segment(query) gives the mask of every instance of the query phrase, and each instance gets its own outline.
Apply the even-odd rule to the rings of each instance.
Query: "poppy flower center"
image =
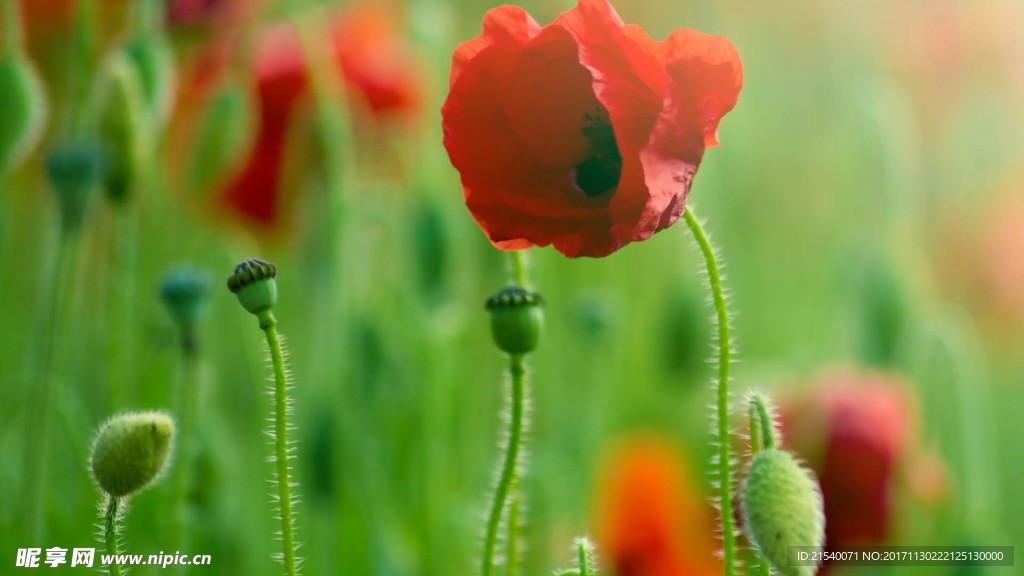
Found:
[[[601,108],[594,113],[585,113],[583,119],[582,134],[589,141],[590,147],[587,157],[574,167],[570,175],[575,189],[589,197],[596,197],[616,189],[619,182],[622,165],[622,159],[616,143],[615,135],[606,110]]]

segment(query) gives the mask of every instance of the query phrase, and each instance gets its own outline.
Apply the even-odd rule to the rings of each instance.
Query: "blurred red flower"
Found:
[[[876,373],[852,371],[838,371],[824,375],[804,396],[784,400],[780,405],[780,421],[786,446],[805,458],[818,477],[822,489],[826,520],[826,547],[830,549],[841,546],[882,544],[886,542],[891,530],[899,470],[905,470],[911,489],[925,499],[933,499],[944,490],[944,469],[938,460],[924,455],[916,448],[916,406],[908,386],[900,377]]]
[[[609,566],[610,572],[619,576],[697,576],[720,573],[722,566],[714,554],[716,544],[712,535],[714,524],[707,501],[689,480],[680,454],[669,443],[655,437],[643,437],[626,440],[612,451],[604,468],[601,487],[598,535],[600,556]]]
[[[628,243],[643,240],[680,218],[690,186],[706,147],[716,146],[718,121],[735,106],[743,80],[739,54],[727,39],[687,29],[676,30],[665,41],[655,42],[637,25],[625,25],[606,0],[580,0],[579,4],[542,28],[523,9],[507,5],[490,10],[483,19],[483,34],[458,46],[453,56],[449,95],[442,109],[445,147],[460,174],[467,207],[492,242],[500,249],[513,250],[550,244],[567,256],[606,256]]]
[[[309,90],[309,72],[303,47],[295,30],[288,24],[280,24],[268,30],[261,40],[254,65],[259,119],[255,142],[243,166],[228,183],[222,197],[226,205],[252,223],[271,227],[278,222],[282,200],[279,188],[287,129],[297,105]],[[349,6],[331,18],[328,49],[356,110],[367,110],[371,118],[409,116],[417,110],[423,88],[413,49],[403,37],[398,13],[386,4],[363,3]]]

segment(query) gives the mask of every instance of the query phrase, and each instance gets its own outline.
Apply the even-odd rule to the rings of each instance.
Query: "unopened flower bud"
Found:
[[[138,72],[125,54],[117,54],[109,59],[104,70],[105,74],[98,106],[98,115],[100,122],[100,131],[107,154],[107,164],[104,179],[107,195],[114,203],[123,203],[128,200],[138,179],[148,148],[148,140],[145,104]]]
[[[102,156],[99,146],[95,141],[68,141],[52,151],[46,160],[45,165],[48,178],[57,196],[60,208],[62,224],[65,230],[73,231],[79,229],[83,220],[90,195],[102,175]]]
[[[18,164],[38,141],[44,128],[47,108],[42,83],[36,71],[24,57],[16,55],[8,55],[0,59],[0,92],[3,96],[3,101],[0,107],[0,174],[4,173]]]
[[[235,293],[243,307],[252,314],[257,315],[273,308],[277,301],[276,272],[276,267],[271,263],[258,258],[249,258],[238,264],[235,269],[227,284],[230,291]]]
[[[95,480],[103,491],[113,497],[131,496],[155,482],[166,467],[172,448],[176,426],[170,416],[161,412],[143,412],[116,415],[103,424],[93,446],[91,456],[91,467]]]
[[[141,92],[150,120],[149,126],[152,132],[161,132],[172,108],[175,89],[175,75],[173,50],[165,36],[159,33],[150,33],[131,42],[125,50],[126,56],[130,59],[136,70],[140,83]]]
[[[166,274],[161,286],[161,297],[182,333],[185,349],[192,349],[195,345],[195,327],[205,308],[205,299],[208,289],[208,281],[206,275],[196,269],[188,267],[183,267],[172,270]]]
[[[788,563],[788,548],[792,546],[822,546],[824,539],[824,521],[823,502],[817,481],[809,471],[802,467],[792,455],[782,450],[769,448],[759,452],[754,458],[742,492],[742,511],[748,536],[776,571],[787,576],[813,576],[818,566],[795,566]]]
[[[539,295],[517,286],[509,286],[487,300],[486,307],[491,313],[491,329],[494,340],[500,349],[509,354],[525,354],[535,349],[543,322],[542,300]]]

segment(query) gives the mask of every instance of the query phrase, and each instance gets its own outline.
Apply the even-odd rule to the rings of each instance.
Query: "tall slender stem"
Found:
[[[708,237],[692,208],[688,206],[684,213],[684,218],[694,237],[704,258],[710,288],[717,316],[718,340],[717,394],[716,409],[717,468],[723,551],[726,575],[730,576],[735,573],[735,531],[733,514],[731,462],[729,431],[729,386],[731,355],[732,351],[728,310],[717,257]]]
[[[107,384],[109,411],[113,413],[131,403],[131,398],[126,398],[132,374],[133,362],[131,324],[133,313],[135,290],[136,238],[134,216],[131,205],[116,208],[113,215],[114,220],[111,255],[113,269],[112,286],[109,292],[107,304],[108,323],[110,327],[107,344],[107,353],[109,376]]]
[[[282,559],[286,576],[296,576],[296,563],[293,510],[289,461],[290,453],[288,442],[288,408],[289,403],[287,393],[288,386],[282,349],[276,326],[276,320],[271,311],[267,310],[259,314],[260,327],[264,330],[272,361],[275,385],[274,392],[275,403],[274,426],[276,473],[277,480],[279,512],[281,525],[281,537],[283,548]]]
[[[524,356],[519,354],[511,354],[510,359],[511,393],[511,420],[507,446],[505,452],[505,459],[499,481],[495,491],[487,525],[482,566],[482,576],[490,576],[493,571],[493,559],[500,525],[509,489],[516,472],[524,418],[525,374]]]
[[[26,489],[26,525],[30,536],[36,539],[45,538],[46,524],[45,498],[46,494],[49,438],[52,426],[53,413],[60,406],[62,374],[63,346],[65,334],[68,301],[75,274],[75,264],[78,245],[78,236],[76,232],[66,231],[62,228],[53,278],[48,324],[42,351],[42,373],[40,386],[35,389],[33,415],[29,420],[27,438],[29,444],[25,453]]]
[[[182,333],[180,366],[178,375],[179,455],[176,467],[176,480],[172,498],[173,522],[174,535],[172,540],[177,550],[187,550],[189,546],[188,496],[192,483],[192,469],[195,453],[196,426],[198,407],[199,358],[194,334],[190,332]]]
[[[105,550],[107,554],[113,556],[109,565],[109,576],[121,576],[122,572],[116,555],[120,554],[119,550],[118,535],[121,512],[121,501],[119,497],[113,496],[108,496],[108,500],[105,509],[103,524]]]

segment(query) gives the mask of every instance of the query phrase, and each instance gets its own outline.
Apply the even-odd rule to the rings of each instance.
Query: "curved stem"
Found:
[[[497,536],[509,488],[516,473],[519,447],[522,433],[524,409],[525,368],[523,355],[513,354],[510,358],[510,369],[512,394],[511,399],[512,406],[510,428],[504,462],[500,479],[494,495],[487,525],[482,567],[482,576],[491,576],[493,569],[493,558],[497,540]]]
[[[103,527],[105,548],[107,555],[114,556],[109,565],[109,576],[121,576],[122,572],[121,567],[116,556],[119,555],[118,533],[121,514],[121,499],[115,496],[109,496],[105,510],[103,522]]]
[[[273,366],[275,386],[274,391],[275,404],[274,427],[276,475],[283,550],[282,559],[286,576],[296,576],[296,562],[290,470],[288,463],[290,456],[287,436],[289,428],[287,421],[288,415],[287,378],[282,350],[273,314],[268,310],[259,315],[260,326],[265,332]]]
[[[753,453],[757,453],[763,449],[771,449],[775,448],[777,443],[775,431],[772,418],[769,412],[764,398],[759,395],[753,395],[750,400],[749,410],[750,424],[751,445]],[[755,433],[759,446],[755,447]]]
[[[729,435],[729,386],[731,355],[731,341],[729,319],[725,294],[722,285],[722,280],[717,257],[708,237],[693,211],[689,205],[684,212],[684,218],[694,237],[704,258],[710,288],[717,316],[718,344],[716,416],[717,468],[723,552],[726,576],[730,576],[735,573],[735,531],[733,513],[731,462]]]

